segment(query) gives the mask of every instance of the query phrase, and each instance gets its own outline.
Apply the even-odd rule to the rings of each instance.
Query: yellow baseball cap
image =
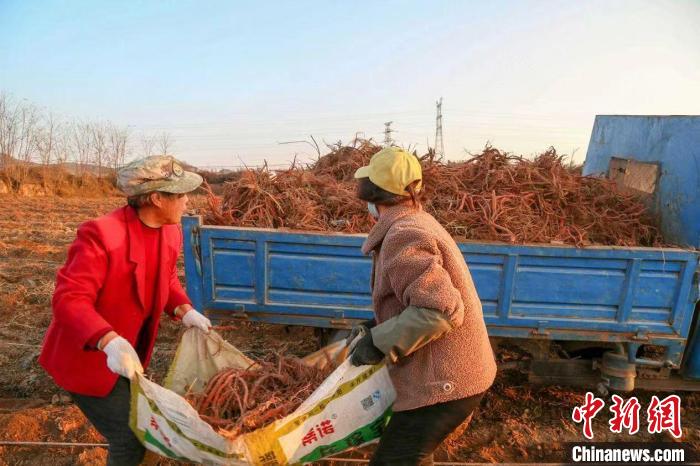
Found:
[[[410,196],[405,188],[415,181],[421,181],[417,185],[416,190],[419,191],[422,185],[422,169],[417,157],[397,147],[388,147],[381,150],[372,156],[370,160],[369,165],[361,167],[355,172],[354,178],[369,178],[371,182],[388,192],[399,195],[406,196]]]

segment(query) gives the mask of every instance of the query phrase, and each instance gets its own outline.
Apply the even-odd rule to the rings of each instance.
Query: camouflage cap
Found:
[[[133,196],[155,191],[171,193],[188,193],[200,186],[203,180],[201,176],[193,172],[185,171],[177,160],[171,156],[163,155],[157,155],[135,160],[120,169],[117,174],[117,187],[128,196]]]

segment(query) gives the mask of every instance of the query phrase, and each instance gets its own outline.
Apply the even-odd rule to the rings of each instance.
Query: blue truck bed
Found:
[[[534,348],[529,377],[542,380],[578,382],[587,370],[608,389],[631,390],[637,377],[647,387],[670,389],[700,389],[700,312],[696,312],[698,252],[692,249],[671,249],[602,247],[579,248],[543,245],[511,245],[499,243],[467,242],[459,244],[476,284],[490,337],[515,338],[523,346]],[[372,262],[359,251],[365,235],[309,233],[202,225],[200,217],[183,218],[187,287],[196,307],[212,315],[235,316],[255,321],[341,328],[372,317],[369,281]],[[583,174],[604,176],[614,180],[620,189],[632,191],[647,200],[667,240],[691,248],[700,247],[700,219],[699,210],[700,116],[643,116],[598,115],[595,120]],[[548,340],[557,340],[561,348],[591,347],[605,351],[597,356],[551,359],[542,348],[549,348]],[[644,358],[648,348],[659,357]],[[664,347],[661,355],[648,345]]]
[[[582,248],[541,245],[511,245],[499,243],[465,242],[459,244],[475,282],[490,335],[499,337],[597,341],[660,345],[668,348],[667,357],[675,367],[679,367],[691,326],[698,288],[695,278],[699,258],[697,252],[678,249],[599,247]],[[186,217],[183,221],[185,240],[185,261],[188,291],[196,307],[215,316],[223,315],[273,323],[322,327],[348,328],[355,322],[372,318],[370,287],[371,260],[359,251],[365,235],[311,233],[201,225],[201,217]]]

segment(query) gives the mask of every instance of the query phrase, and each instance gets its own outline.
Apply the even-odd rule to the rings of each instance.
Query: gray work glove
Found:
[[[350,344],[355,340],[358,335],[361,337],[372,328],[376,326],[376,322],[375,319],[369,319],[353,327],[349,335],[345,340],[347,346],[352,350],[353,346]]]
[[[353,342],[356,338],[360,337],[364,336],[364,334],[370,330],[364,325],[355,325],[351,330],[350,334],[346,337],[345,341],[346,345],[351,351],[354,347]]]
[[[353,328],[350,335],[346,340],[349,346],[355,339],[356,337],[360,336],[353,348],[351,348],[350,361],[354,366],[369,365],[377,364],[383,360],[385,356],[383,352],[376,347],[373,343],[371,332],[367,327],[361,325]]]

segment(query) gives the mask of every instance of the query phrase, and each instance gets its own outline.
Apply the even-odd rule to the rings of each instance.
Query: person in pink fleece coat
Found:
[[[355,327],[349,339],[358,341],[351,354],[353,365],[377,364],[388,358],[390,375],[397,394],[392,415],[370,464],[375,465],[432,465],[433,453],[443,440],[470,416],[496,377],[496,364],[484,321],[481,304],[463,256],[452,237],[431,215],[424,211],[419,200],[422,183],[421,166],[416,157],[398,148],[389,147],[375,154],[368,165],[357,170],[358,197],[368,203],[368,210],[377,220],[361,249],[373,258],[371,281],[373,306],[377,325],[370,329],[363,326]]]

